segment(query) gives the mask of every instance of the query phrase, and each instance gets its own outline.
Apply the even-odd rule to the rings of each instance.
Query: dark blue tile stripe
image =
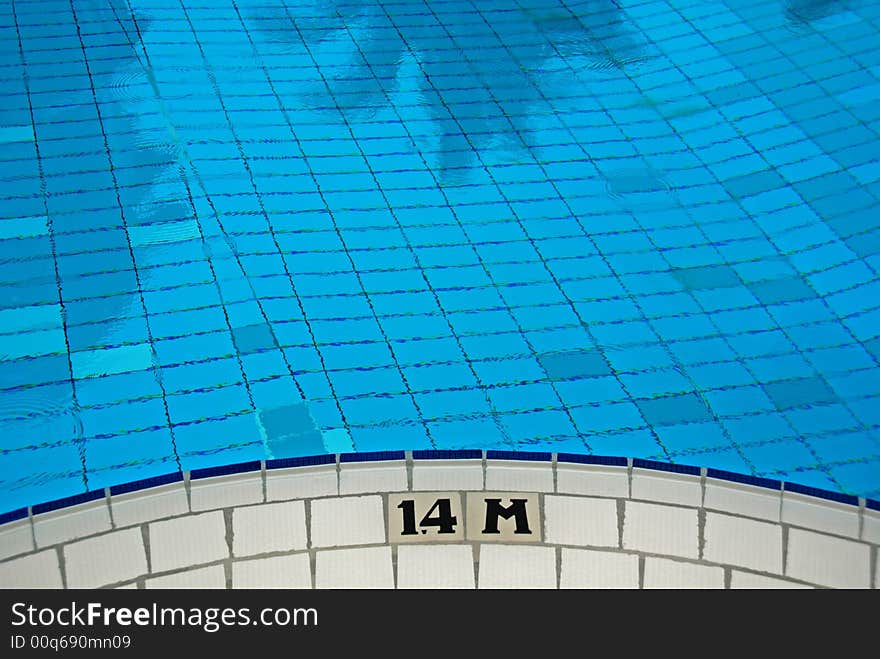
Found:
[[[190,476],[191,480],[196,480],[205,478],[257,471],[261,469],[261,461],[250,461],[248,462],[193,470]]]
[[[384,461],[405,460],[405,451],[379,451],[377,452],[351,453],[342,454],[339,460],[343,463],[367,462],[376,461]]]
[[[461,459],[482,459],[482,450],[418,450],[413,452],[413,460]]]
[[[641,459],[634,459],[633,464],[634,468],[640,468],[675,473],[700,476],[700,468],[688,465],[681,465]]]
[[[780,491],[782,486],[782,481],[747,475],[711,468],[707,469],[707,477],[750,485]]]
[[[332,454],[322,454],[320,455],[273,459],[266,462],[266,466],[267,470],[299,467],[317,466],[336,463],[336,456]]]
[[[117,485],[111,486],[110,491],[111,495],[119,495],[131,492],[158,487],[162,485],[183,481],[183,472],[172,472],[172,473],[131,482]]]
[[[824,499],[851,505],[858,505],[858,497],[830,491],[818,488],[785,482],[785,490],[788,491]]]
[[[564,453],[560,453],[556,456],[558,462],[601,465],[627,467],[627,459],[622,457],[589,455]]]
[[[550,461],[552,458],[552,454],[548,452],[527,452],[509,451],[489,450],[487,453],[487,459],[504,460],[535,461]]]
[[[27,518],[28,514],[28,508],[21,508],[19,509],[13,510],[6,513],[0,514],[0,525]]]
[[[872,510],[880,511],[880,500],[866,499],[866,507]]]
[[[104,489],[100,489],[48,502],[43,503],[33,506],[32,511],[34,515],[44,513],[93,501],[105,497]]]

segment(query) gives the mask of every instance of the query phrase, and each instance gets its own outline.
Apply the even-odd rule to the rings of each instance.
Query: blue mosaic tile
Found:
[[[105,491],[101,489],[62,498],[32,506],[32,514],[36,515],[82,504],[105,498]]]
[[[817,297],[816,293],[800,278],[790,277],[792,278],[766,280],[750,284],[749,288],[754,296],[764,305],[769,305],[808,299],[812,299]]]
[[[552,456],[549,452],[526,452],[494,450],[488,450],[486,456],[490,460],[510,460],[546,462],[551,460]]]
[[[783,410],[797,407],[836,402],[837,397],[824,379],[817,377],[802,378],[769,383],[764,385],[764,390],[779,410]]]
[[[625,467],[629,464],[626,458],[609,456],[585,455],[566,453],[558,453],[556,461],[565,463],[588,464],[611,466]]]
[[[463,459],[482,459],[482,451],[478,450],[417,450],[413,452],[413,460],[440,460]]]
[[[265,462],[267,470],[297,467],[319,466],[336,463],[336,455],[318,455],[288,458],[271,459]]]
[[[0,514],[0,525],[28,518],[28,508],[20,508],[4,513]]]
[[[592,351],[575,351],[540,355],[538,359],[548,376],[552,380],[562,380],[574,378],[591,377],[610,375],[612,371],[601,352],[590,350]]]
[[[797,493],[852,505],[858,505],[858,498],[854,496],[819,488],[802,485],[795,483],[785,483],[785,490]]]
[[[712,416],[705,404],[696,394],[689,393],[648,399],[640,399],[635,401],[648,423],[655,425],[664,425],[705,421],[711,420]]]
[[[780,490],[782,486],[781,481],[777,480],[757,477],[735,472],[709,468],[707,471],[707,477],[766,488],[776,490]]]
[[[701,472],[700,468],[688,465],[676,464],[636,458],[633,461],[633,468],[639,468],[646,469],[699,476]]]
[[[259,460],[241,463],[192,470],[190,474],[191,481],[205,478],[214,477],[259,471],[262,469],[262,464]]]
[[[156,487],[182,481],[184,477],[182,472],[173,472],[164,475],[152,477],[126,483],[110,486],[110,495],[118,495]]]
[[[405,451],[377,451],[375,452],[349,453],[340,455],[340,463],[346,463],[380,461],[405,460]]]
[[[271,328],[264,323],[233,328],[232,333],[235,344],[239,352],[243,355],[275,349],[277,342],[273,336]]]
[[[742,285],[735,271],[728,265],[713,265],[711,266],[697,266],[672,270],[672,275],[689,290],[697,290],[734,287]]]

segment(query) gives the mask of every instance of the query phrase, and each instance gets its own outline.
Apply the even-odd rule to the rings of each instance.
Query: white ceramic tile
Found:
[[[311,542],[313,547],[328,547],[367,544],[377,544],[384,543],[386,538],[382,499],[379,495],[367,495],[313,500],[310,504],[311,508]]]
[[[413,491],[445,491],[449,490],[468,491],[476,491],[484,489],[482,460],[415,460],[413,464]]]
[[[743,484],[733,483],[716,479],[707,479],[706,486],[704,508],[712,509],[778,522],[780,522],[781,492]]]
[[[4,589],[17,588],[44,588],[57,589],[63,587],[56,549],[49,549],[0,563],[0,588]]]
[[[145,588],[150,589],[225,589],[227,584],[223,565],[214,565],[152,578],[145,580]]]
[[[702,502],[702,488],[699,476],[666,472],[647,469],[634,468],[632,474],[632,489],[631,498],[636,499],[695,507],[699,507]]]
[[[114,590],[123,589],[127,590],[134,589],[138,589],[138,585],[135,581],[130,583],[113,587]]]
[[[617,547],[619,543],[617,508],[617,500],[565,496],[545,495],[544,503],[545,542],[552,544]]]
[[[222,511],[215,511],[163,521],[154,522],[149,525],[151,567],[153,573],[193,566],[226,558],[228,554],[224,517]]]
[[[582,549],[575,549],[564,547],[561,551],[561,566],[560,587],[576,589],[637,589],[639,585],[639,562],[638,555],[632,554]]]
[[[552,466],[550,462],[537,462],[513,460],[488,460],[486,468],[485,485],[486,490],[534,492],[552,492],[554,488]]]
[[[710,562],[741,566],[759,571],[780,574],[783,567],[782,562],[783,550],[782,527],[776,523],[765,522],[711,512],[707,512],[704,533],[705,544],[703,558]]]
[[[698,534],[698,520],[697,509],[679,508],[657,504],[626,501],[623,540],[623,548],[652,553],[675,555],[687,558],[697,558],[699,541]]]
[[[68,544],[63,549],[65,560],[68,588],[92,588],[133,579],[147,573],[147,563],[140,528],[129,528],[108,533],[97,537],[89,538]]]
[[[307,548],[305,505],[304,501],[289,501],[236,508],[233,512],[233,553],[235,557],[280,551],[301,550]]]
[[[266,471],[266,493],[268,501],[300,499],[338,495],[338,486],[337,469],[335,464],[316,467],[298,467],[287,469],[275,469]]]
[[[596,465],[584,465],[568,463],[557,463],[557,493],[604,497],[625,498],[629,497],[629,478],[626,467],[619,467]]]
[[[307,589],[312,587],[312,581],[310,559],[308,553],[300,553],[288,555],[237,561],[232,564],[232,587],[238,589],[271,589],[282,588]]]
[[[190,483],[191,505],[194,512],[252,504],[262,502],[263,498],[263,484],[261,472],[257,471],[227,476],[194,480]]]
[[[874,589],[880,589],[880,550],[875,550],[876,557],[875,561],[874,582]]]
[[[340,465],[339,484],[341,495],[353,494],[391,492],[408,490],[406,466],[405,461],[389,461],[383,462],[345,463]]]
[[[110,530],[111,526],[109,510],[105,498],[81,505],[50,512],[35,516],[33,520],[35,537],[38,548],[60,543]]]
[[[859,532],[859,513],[857,507],[790,492],[783,492],[782,519],[783,523],[810,528],[821,532],[847,536],[857,539]]]
[[[0,527],[0,560],[24,553],[35,551],[30,520],[25,519],[13,522]]]
[[[645,557],[644,582],[642,586],[646,589],[724,589],[724,571],[721,567],[701,565],[657,557]]]
[[[870,584],[870,558],[869,545],[800,529],[793,528],[789,530],[786,575],[813,584],[839,588],[867,588]]]
[[[399,589],[474,589],[475,583],[473,548],[469,545],[406,545],[398,548],[397,561],[397,583]]]
[[[732,570],[730,588],[733,589],[808,589],[812,588],[811,586],[787,580],[735,570]]]
[[[864,512],[862,534],[862,540],[870,542],[876,545],[880,545],[880,512],[875,511],[866,508]]]
[[[490,545],[480,545],[478,585],[480,589],[505,589],[530,588],[553,589],[557,587],[556,566],[556,553],[554,547],[511,545]]]
[[[140,524],[164,518],[186,514],[189,510],[185,489],[183,482],[178,482],[152,489],[111,496],[111,508],[114,522],[117,528]]]
[[[358,589],[394,589],[394,580],[391,548],[387,546],[318,551],[316,557],[315,587],[325,589],[345,588]]]

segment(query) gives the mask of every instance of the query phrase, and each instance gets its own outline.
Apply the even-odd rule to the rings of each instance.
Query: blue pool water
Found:
[[[880,484],[880,2],[836,0],[3,0],[0,10],[0,507],[5,510],[172,471],[266,458],[386,449],[483,448],[623,455],[725,469],[877,498]]]

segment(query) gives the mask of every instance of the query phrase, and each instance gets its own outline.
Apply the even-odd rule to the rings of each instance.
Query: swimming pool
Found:
[[[579,1],[14,0],[0,7],[0,429],[0,508],[6,510],[159,474],[250,460],[356,451],[473,448],[621,455],[718,468],[876,498],[880,492],[880,103],[880,5],[864,2]]]

